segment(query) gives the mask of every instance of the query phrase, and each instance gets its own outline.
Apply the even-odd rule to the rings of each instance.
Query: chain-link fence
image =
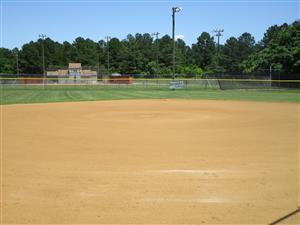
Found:
[[[0,75],[0,82],[1,86],[18,86],[19,88],[23,87],[27,88],[35,86],[42,86],[46,88],[106,88],[112,87],[113,88],[121,87],[132,88],[142,88],[165,89],[218,89],[222,90],[241,89],[275,90],[284,89],[300,89],[300,80],[272,80],[268,77],[245,77],[241,78],[233,77],[235,78],[221,77],[210,77],[198,79],[182,79],[178,78],[174,79],[162,79],[156,78],[149,79],[137,78],[137,79],[128,76],[124,78],[121,75],[120,77],[106,78],[93,77],[93,78],[56,77],[47,78],[42,75],[33,75],[35,76],[24,75],[17,77],[10,75]]]

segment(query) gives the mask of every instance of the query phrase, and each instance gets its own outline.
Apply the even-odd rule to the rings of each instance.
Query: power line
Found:
[[[19,56],[18,49],[15,53],[16,59],[16,65],[17,75],[19,78]]]
[[[218,40],[217,45],[218,53],[219,51],[219,41],[221,36],[223,36],[222,33],[223,31],[224,33],[224,29],[216,29],[212,31],[217,34],[214,35],[217,36]]]
[[[106,36],[105,39],[106,39],[107,51],[107,69],[108,73],[110,69],[110,59],[109,46],[109,42],[111,39],[111,37],[110,36]]]
[[[157,41],[156,46],[156,60],[157,66],[159,62],[158,63],[159,59],[158,61],[159,51],[159,46]],[[156,40],[160,39],[158,37],[158,35],[161,33],[157,32],[153,32],[155,33],[151,33],[153,34],[151,35],[156,37]]]
[[[155,32],[151,34],[153,35],[151,36],[156,36],[156,39],[158,39],[158,35],[161,34],[159,32]]]

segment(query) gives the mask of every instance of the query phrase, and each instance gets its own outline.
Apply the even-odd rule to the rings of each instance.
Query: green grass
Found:
[[[170,90],[165,87],[130,87],[122,86],[118,87],[100,86],[72,86],[68,87],[64,86],[56,86],[43,88],[42,86],[9,86],[2,85],[0,93],[0,104],[15,104],[34,103],[57,102],[87,101],[104,100],[127,99],[200,99],[223,100],[271,101],[272,102],[300,102],[300,90],[229,90],[197,89]]]

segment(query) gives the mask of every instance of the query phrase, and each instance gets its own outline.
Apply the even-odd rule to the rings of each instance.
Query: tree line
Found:
[[[21,49],[14,49],[0,48],[0,74],[17,74],[17,61],[20,74],[43,74],[42,57],[42,43],[44,44],[45,66],[47,70],[52,70],[60,68],[66,68],[69,62],[80,62],[83,67],[89,67],[97,70],[99,74],[111,73],[132,74],[138,74],[145,77],[149,76],[160,75],[166,77],[170,77],[172,73],[172,59],[173,41],[169,35],[165,35],[158,39],[156,39],[148,33],[142,34],[138,33],[134,35],[129,34],[124,41],[114,37],[107,41],[101,40],[96,42],[88,38],[77,37],[73,43],[66,42],[60,43],[49,38],[44,40],[40,39],[24,44]],[[186,77],[196,77],[204,74],[225,73],[248,74],[259,73],[264,74],[268,74],[270,69],[284,74],[300,74],[300,21],[298,20],[290,24],[274,25],[267,29],[261,41],[257,42],[251,34],[246,32],[238,37],[231,37],[226,40],[224,44],[217,45],[215,37],[206,32],[202,32],[195,43],[189,46],[181,39],[176,39],[176,75]]]

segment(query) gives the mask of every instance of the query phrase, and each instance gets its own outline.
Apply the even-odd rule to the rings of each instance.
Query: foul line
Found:
[[[300,212],[300,207],[297,208],[299,209],[294,210],[294,211],[286,215],[271,223],[268,225],[273,225],[277,224],[282,221],[295,214],[299,212]]]

